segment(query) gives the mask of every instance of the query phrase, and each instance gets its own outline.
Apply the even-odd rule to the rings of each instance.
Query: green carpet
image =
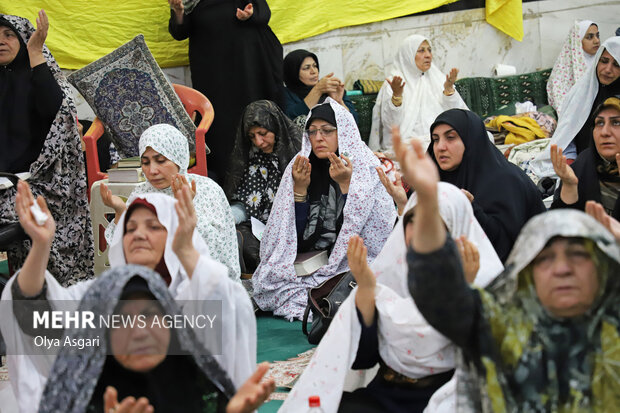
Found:
[[[289,322],[282,318],[275,318],[271,316],[263,315],[257,316],[257,333],[258,337],[257,342],[257,360],[259,363],[263,361],[282,361],[296,356],[314,347],[313,345],[309,344],[306,337],[301,330],[301,322],[297,321],[293,322]],[[261,406],[258,410],[261,413],[271,413],[276,412],[284,401],[273,400]],[[280,388],[275,391],[281,391],[284,390]]]
[[[7,274],[7,276],[9,272],[8,267],[8,260],[2,260],[4,261],[0,261],[0,274]]]

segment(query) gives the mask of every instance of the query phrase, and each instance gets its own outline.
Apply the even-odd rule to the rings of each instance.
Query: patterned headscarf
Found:
[[[56,235],[51,247],[48,269],[64,286],[93,277],[94,259],[94,246],[87,192],[87,185],[85,167],[76,117],[77,111],[73,101],[70,86],[48,48],[43,45],[43,54],[50,70],[63,93],[63,100],[61,106],[52,123],[38,158],[30,165],[31,176],[28,181],[34,196],[44,196],[56,223]],[[13,205],[17,188],[14,187],[0,191],[0,225],[19,221]],[[0,14],[5,19],[15,28],[26,45],[35,30],[28,20],[20,17]],[[30,249],[30,242],[25,242],[9,250],[9,257],[13,265],[18,268],[22,265]]]
[[[261,262],[252,279],[255,299],[260,308],[272,310],[276,316],[283,316],[290,320],[296,318],[301,319],[307,303],[307,288],[315,286],[337,274],[348,270],[346,255],[348,240],[355,233],[363,237],[368,248],[368,260],[373,260],[379,252],[392,229],[396,216],[393,201],[387,193],[379,180],[375,167],[379,166],[379,161],[361,139],[353,117],[346,109],[330,98],[325,100],[330,104],[335,114],[338,131],[338,148],[341,153],[347,153],[353,164],[353,171],[344,212],[344,221],[334,245],[327,264],[311,276],[300,277],[296,275],[293,263],[297,254],[297,240],[292,170],[294,158],[289,164],[284,172],[261,243]],[[311,152],[311,144],[306,132],[304,134],[301,151],[297,155],[308,157]]]
[[[84,339],[99,339],[101,345],[86,347],[82,350],[71,346],[63,346],[55,361],[42,397],[38,413],[55,412],[80,413],[85,412],[104,366],[108,346],[106,330],[102,325],[97,328],[84,330],[77,328],[66,329],[64,336],[71,340]],[[92,311],[96,319],[109,314],[113,314],[125,286],[133,277],[137,276],[145,280],[151,293],[158,301],[166,314],[176,316],[182,314],[161,278],[158,274],[142,266],[126,265],[105,272],[92,284],[79,305],[78,311]],[[198,366],[208,378],[226,397],[231,398],[236,390],[227,374],[197,339],[191,329],[177,329],[176,333],[182,349],[192,356]]]
[[[582,41],[589,27],[597,24],[588,20],[576,21],[570,31],[568,37],[565,41],[559,54],[547,83],[547,91],[549,104],[555,108],[558,113],[561,113],[562,104],[566,95],[570,89],[585,73],[587,69],[593,62],[593,57],[586,54],[583,49]]]

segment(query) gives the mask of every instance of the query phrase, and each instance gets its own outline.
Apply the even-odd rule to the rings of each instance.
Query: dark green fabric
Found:
[[[370,133],[372,124],[372,111],[376,100],[377,94],[365,94],[363,95],[358,95],[350,96],[351,101],[352,101],[358,114],[358,126],[361,137],[364,142],[368,143]]]
[[[271,316],[257,315],[257,359],[258,363],[265,361],[273,362],[286,360],[315,347],[309,344],[306,337],[302,332],[300,321],[289,322],[282,318],[275,318]],[[269,413],[276,412],[284,401],[273,400],[266,403],[258,409],[259,413]],[[276,391],[283,392],[284,388],[277,388]]]
[[[516,102],[530,101],[540,107],[548,104],[546,88],[547,81],[551,72],[551,68],[542,71],[498,78],[482,77],[465,78],[457,81],[455,85],[459,93],[469,108],[483,118],[496,112],[501,106]]]

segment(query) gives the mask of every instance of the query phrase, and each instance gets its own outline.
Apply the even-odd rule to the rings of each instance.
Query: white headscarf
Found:
[[[394,370],[411,378],[420,378],[450,370],[455,366],[454,354],[455,348],[451,342],[429,325],[420,313],[410,295],[407,287],[408,267],[406,258],[407,250],[402,222],[399,220],[376,260],[370,265],[377,279],[375,294],[378,323],[379,353],[384,362]],[[282,406],[280,413],[302,411],[310,395],[320,395],[322,408],[328,413],[337,411],[343,391],[350,391],[357,387],[365,386],[377,372],[373,369],[353,371],[351,367],[356,357],[361,330],[355,307],[356,288],[341,306],[307,367]],[[474,216],[471,204],[460,190],[451,184],[440,182],[438,188],[440,214],[454,239],[464,235],[477,246],[480,254],[480,267],[474,282],[477,287],[484,287],[502,271],[503,267],[493,247]],[[414,207],[418,201],[414,194],[408,202],[405,211]]]
[[[147,148],[151,148],[174,163],[179,167],[179,174],[184,175],[189,182],[196,181],[196,194],[193,201],[197,217],[197,229],[208,246],[212,257],[227,266],[230,278],[236,280],[240,279],[240,269],[236,234],[233,216],[222,188],[209,178],[187,172],[190,160],[188,140],[180,131],[171,125],[165,124],[158,124],[148,128],[142,133],[139,143],[139,153],[143,155]],[[132,192],[131,196],[149,193],[159,193],[173,196],[171,187],[159,190],[148,181],[138,185]],[[106,231],[106,239],[110,241],[116,226],[111,223]]]
[[[446,75],[433,64],[426,72],[422,72],[415,63],[415,58],[419,47],[425,40],[431,45],[426,37],[419,35],[410,35],[403,41],[394,59],[391,76],[400,76],[405,83],[403,94],[403,102],[400,110],[404,112],[399,126],[401,134],[405,139],[415,137],[428,141],[430,134],[429,128],[437,116],[444,111],[451,108],[467,108],[457,91],[450,97],[444,96],[443,92]],[[392,93],[391,88],[386,80],[382,86],[377,97],[372,116],[372,127],[369,142],[369,147],[374,150],[391,146],[391,125],[386,120],[384,111],[389,109]]]
[[[561,112],[561,107],[565,97],[571,88],[585,73],[594,60],[594,56],[587,53],[583,50],[582,41],[589,27],[597,23],[587,20],[575,21],[556,61],[547,83],[547,91],[549,104],[559,113]]]
[[[530,164],[531,171],[539,177],[553,176],[555,173],[550,158],[550,147],[552,143],[565,150],[579,132],[587,120],[592,110],[593,105],[599,90],[599,82],[597,74],[597,66],[603,52],[607,50],[616,61],[620,62],[620,37],[616,36],[605,40],[599,48],[594,58],[594,63],[587,70],[583,77],[571,88],[564,101],[557,127],[548,147],[535,158]]]
[[[253,296],[259,307],[264,310],[274,311],[274,315],[290,319],[302,319],[307,303],[307,289],[316,286],[335,275],[349,270],[346,255],[348,240],[353,234],[360,234],[367,243],[369,261],[377,256],[390,232],[396,217],[393,201],[380,182],[375,167],[379,166],[379,161],[362,140],[352,115],[342,106],[330,98],[325,99],[334,111],[338,132],[338,149],[341,154],[347,153],[353,164],[353,170],[346,202],[343,212],[343,223],[330,255],[328,263],[311,276],[300,277],[296,275],[293,263],[297,254],[297,240],[293,186],[292,167],[297,156],[309,157],[312,147],[305,131],[301,150],[291,161],[285,170],[262,238],[260,251],[261,261],[252,278],[254,292]]]

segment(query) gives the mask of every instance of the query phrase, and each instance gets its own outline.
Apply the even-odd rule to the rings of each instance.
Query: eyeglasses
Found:
[[[320,127],[322,128],[312,129],[308,129],[307,132],[309,138],[315,138],[318,132],[320,131],[321,135],[324,137],[328,137],[333,136],[333,135],[337,130],[337,128],[331,127]]]

